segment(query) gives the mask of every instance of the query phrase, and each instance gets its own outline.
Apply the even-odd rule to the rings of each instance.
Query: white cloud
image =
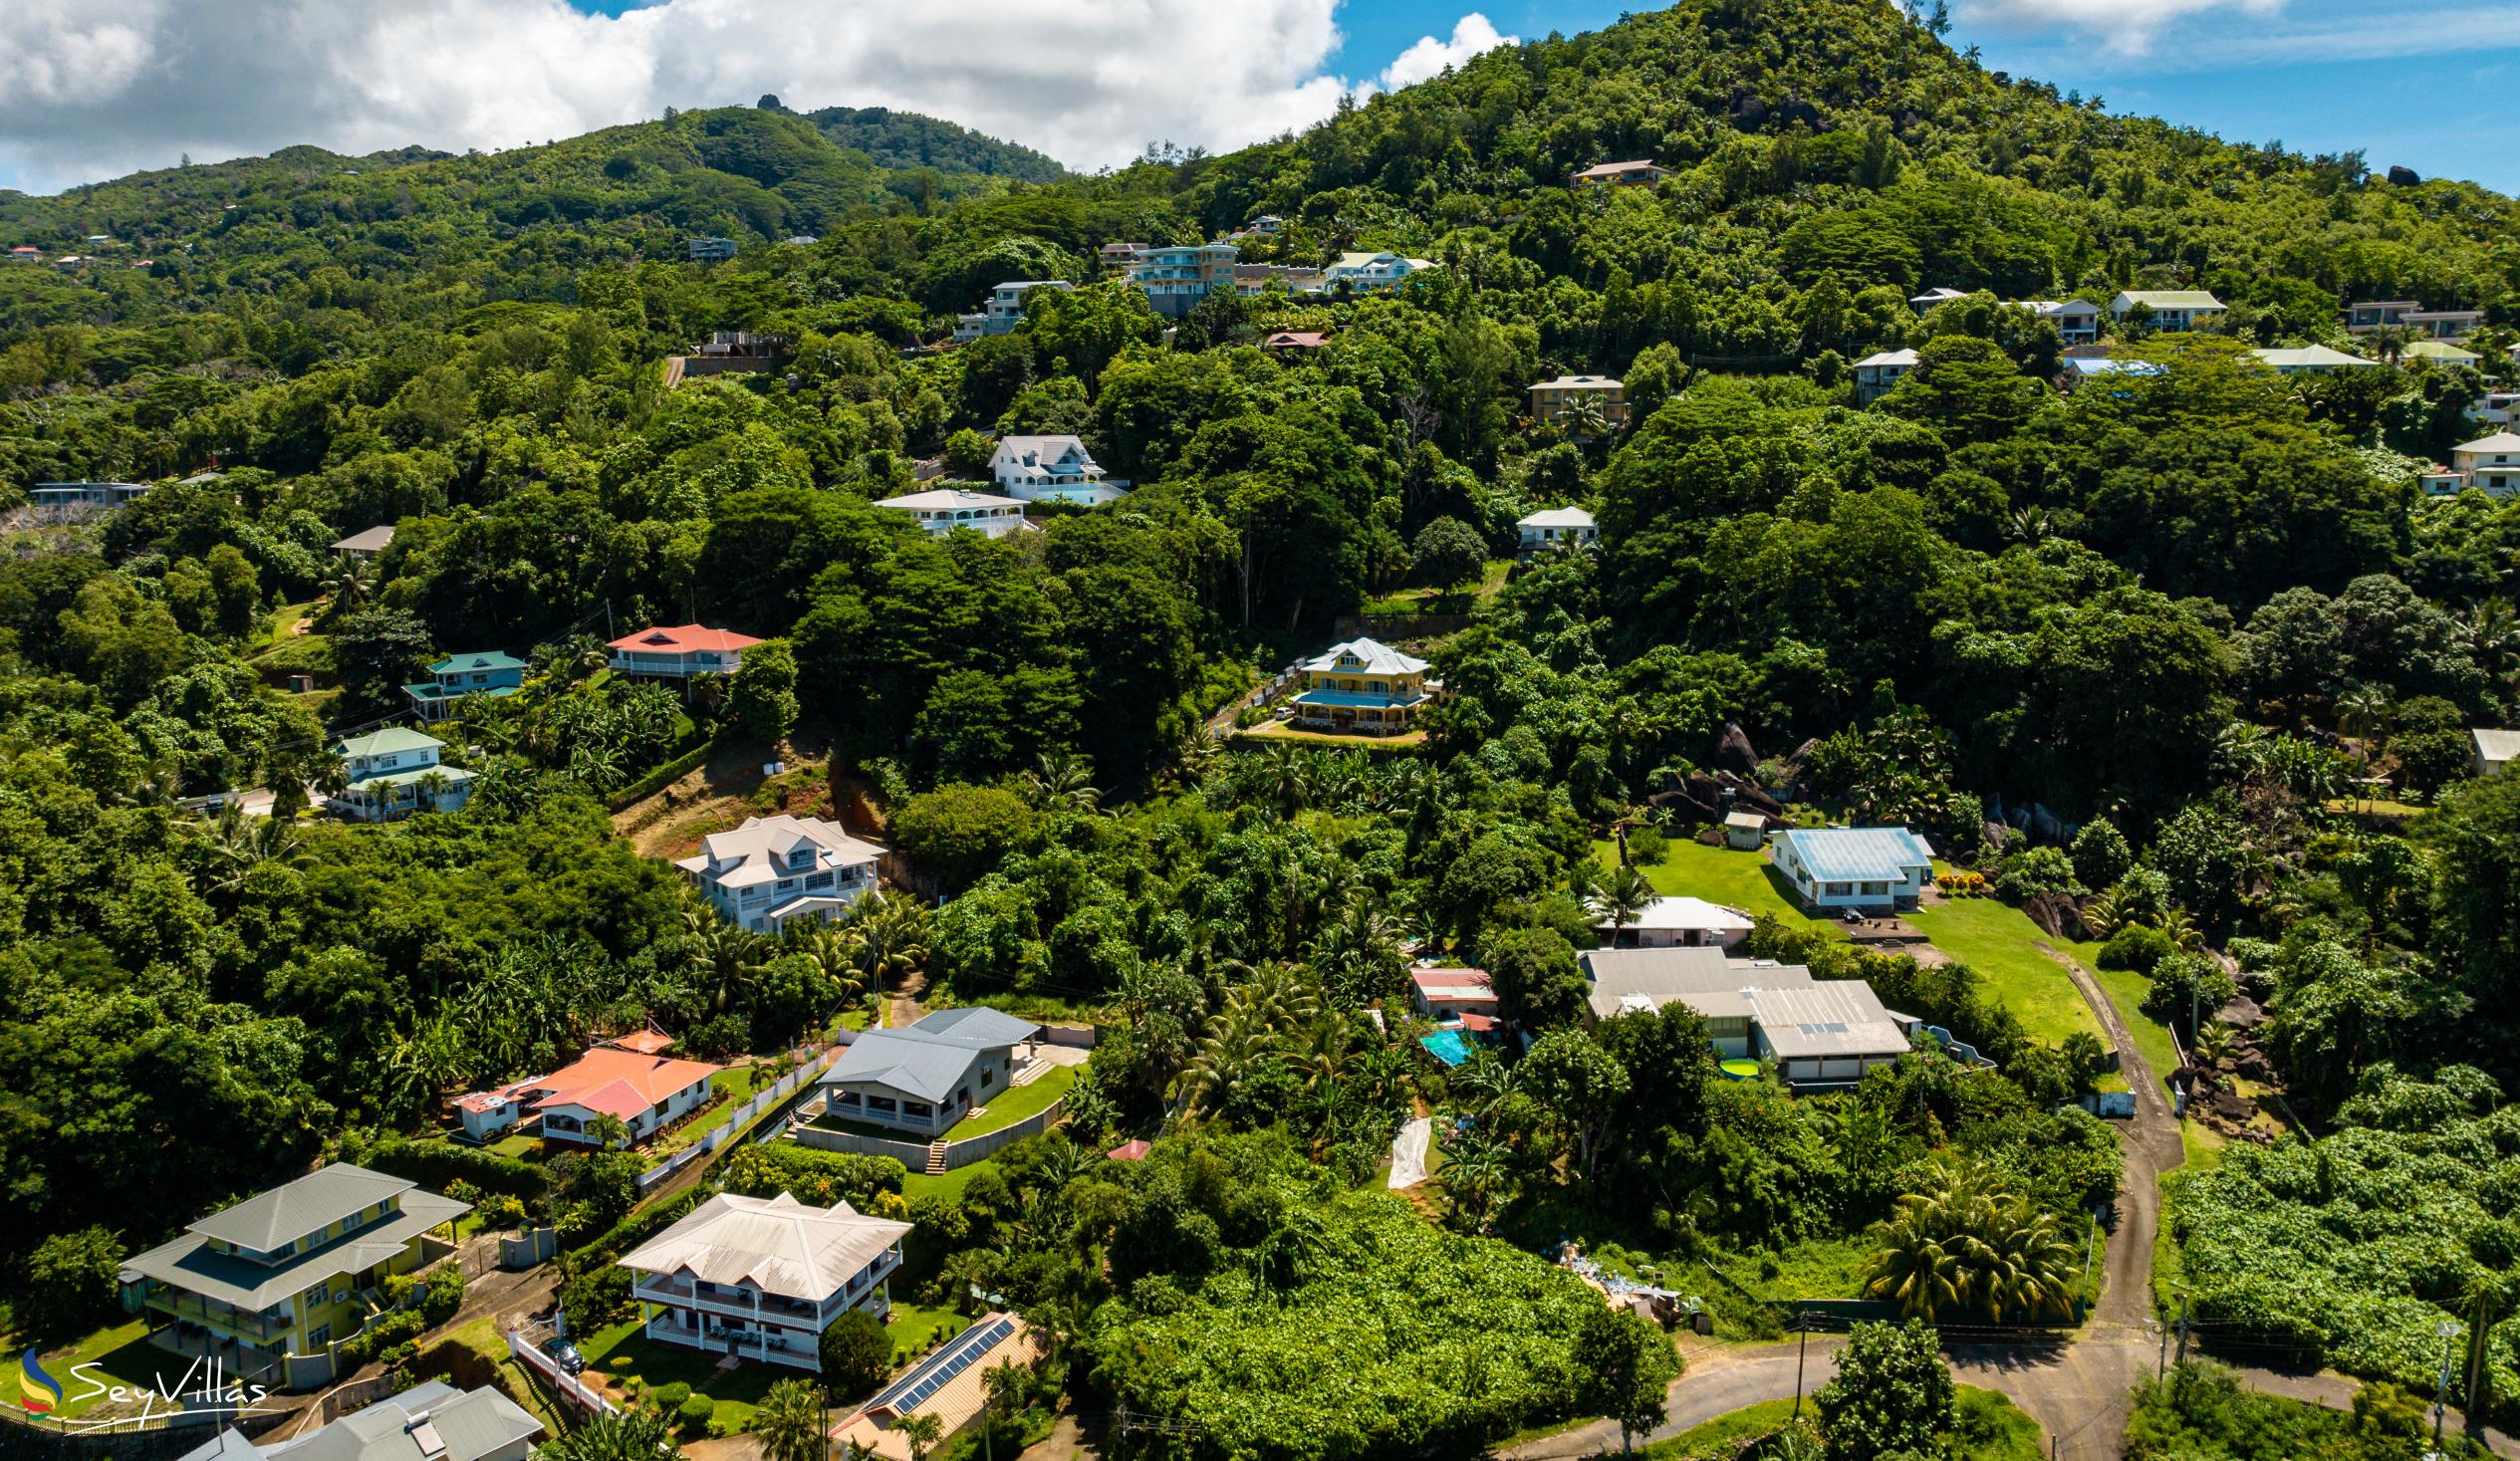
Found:
[[[2069,28],[2100,40],[2117,50],[2138,54],[2147,51],[2164,28],[2188,18],[2230,12],[2259,17],[2273,16],[2282,10],[2287,0],[1967,0],[1961,11],[1962,20],[2008,29]]]
[[[795,107],[884,106],[946,118],[1089,168],[1126,161],[1152,139],[1229,148],[1326,117],[1343,94],[1403,86],[1508,41],[1480,14],[1463,15],[1446,42],[1427,35],[1376,76],[1356,83],[1326,70],[1341,41],[1334,0],[656,0],[617,17],[584,15],[560,0],[0,0],[0,184],[45,190],[193,156],[198,162],[308,142],[351,154],[412,143],[448,149],[512,146],[657,116],[666,107],[740,106],[773,92]]]
[[[1517,38],[1501,35],[1484,15],[1475,11],[1458,19],[1449,41],[1439,41],[1430,35],[1421,37],[1391,62],[1375,81],[1378,89],[1386,91],[1395,90],[1438,76],[1447,68],[1454,67],[1500,46],[1516,43]]]

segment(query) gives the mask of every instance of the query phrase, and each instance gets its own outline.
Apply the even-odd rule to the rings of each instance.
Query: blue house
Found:
[[[1794,830],[1778,833],[1772,841],[1775,867],[1794,887],[1806,905],[1818,910],[1914,908],[1922,889],[1932,880],[1931,850],[1922,838],[1902,827]]]
[[[420,720],[432,723],[449,718],[455,711],[455,702],[466,695],[481,694],[497,697],[512,695],[521,687],[526,666],[522,659],[497,651],[452,654],[428,666],[431,680],[402,686]]]

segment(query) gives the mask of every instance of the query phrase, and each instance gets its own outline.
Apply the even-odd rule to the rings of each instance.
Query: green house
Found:
[[[380,1285],[386,1277],[410,1272],[451,1248],[451,1226],[471,1205],[419,1189],[412,1181],[337,1162],[202,1218],[174,1240],[130,1258],[120,1275],[125,1308],[147,1318],[150,1341],[180,1356],[217,1359],[235,1375],[278,1388],[304,1388],[329,1382],[335,1374],[334,1346],[360,1332],[380,1309]]]
[[[401,686],[415,713],[423,723],[434,723],[454,715],[456,703],[467,695],[508,696],[520,689],[527,666],[523,660],[496,650],[452,654],[427,666],[431,679]]]

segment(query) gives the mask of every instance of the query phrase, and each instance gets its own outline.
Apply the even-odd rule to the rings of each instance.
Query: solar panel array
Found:
[[[909,1414],[1013,1332],[1013,1322],[1004,1318],[968,1331],[926,1365],[920,1367],[878,1398],[870,1408],[888,1408],[899,1414]]]

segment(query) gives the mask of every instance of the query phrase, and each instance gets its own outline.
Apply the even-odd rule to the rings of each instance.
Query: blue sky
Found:
[[[91,0],[55,5],[0,3],[0,186],[43,192],[130,171],[311,143],[351,154],[415,143],[445,149],[510,147],[659,115],[664,108],[743,104],[772,91],[794,106],[881,105],[941,115],[1088,169],[1123,162],[1151,140],[1233,147],[1326,116],[1344,92],[1405,84],[1502,38],[1583,32],[1615,21],[1624,7],[1598,0]],[[2512,99],[2520,84],[2520,4],[2512,0],[1952,0],[1954,46],[1978,45],[1987,64],[2227,137],[2321,153],[2361,148],[2376,169],[2400,164],[2520,193],[2520,148],[2509,141]],[[991,55],[1024,55],[1023,68],[990,63]]]

